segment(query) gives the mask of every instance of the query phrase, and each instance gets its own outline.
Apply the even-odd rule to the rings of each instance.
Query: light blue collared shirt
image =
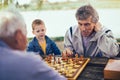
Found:
[[[6,44],[2,41],[0,39],[0,80],[65,80],[67,79],[59,74],[59,73],[55,71],[51,68],[40,58],[39,58],[32,54],[27,53],[27,52],[15,50],[9,48],[7,44]]]

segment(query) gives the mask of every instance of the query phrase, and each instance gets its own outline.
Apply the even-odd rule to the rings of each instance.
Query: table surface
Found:
[[[109,59],[107,58],[91,58],[91,60],[90,61],[82,72],[78,77],[77,80],[104,80],[104,69]]]

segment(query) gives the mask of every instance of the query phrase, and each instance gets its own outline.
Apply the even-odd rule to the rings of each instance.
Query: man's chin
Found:
[[[88,34],[82,34],[82,36],[87,37],[90,35]]]

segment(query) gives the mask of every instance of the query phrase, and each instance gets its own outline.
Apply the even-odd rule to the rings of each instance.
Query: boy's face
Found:
[[[38,39],[44,39],[45,38],[46,30],[45,25],[43,24],[39,24],[41,25],[36,25],[34,28],[33,33],[36,37]]]

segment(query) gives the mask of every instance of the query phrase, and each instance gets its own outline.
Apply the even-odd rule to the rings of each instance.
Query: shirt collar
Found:
[[[10,48],[4,41],[0,39],[0,47],[3,47]]]

